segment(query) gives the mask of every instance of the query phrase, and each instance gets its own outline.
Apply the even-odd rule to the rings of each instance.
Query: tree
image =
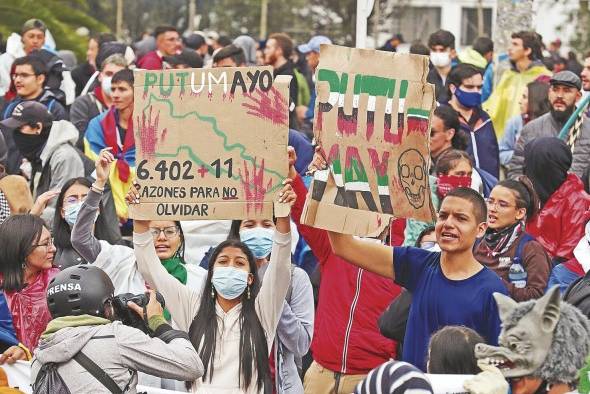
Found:
[[[80,60],[84,59],[87,46],[87,38],[76,35],[76,30],[81,27],[85,27],[92,31],[104,31],[108,30],[106,26],[90,16],[89,8],[86,0],[46,0],[42,1],[28,0],[13,0],[0,2],[0,31],[5,37],[14,32],[20,33],[22,25],[26,20],[33,18],[41,19],[47,26],[54,38],[58,49],[68,49],[73,51]]]

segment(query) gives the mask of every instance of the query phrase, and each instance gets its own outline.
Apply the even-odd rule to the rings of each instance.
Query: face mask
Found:
[[[437,192],[440,198],[444,198],[450,191],[455,189],[459,187],[471,187],[471,177],[469,176],[440,175],[438,178],[437,187]]]
[[[430,59],[432,63],[435,67],[446,67],[451,64],[451,60],[450,55],[448,52],[431,52],[430,57]]]
[[[467,92],[457,87],[454,94],[460,104],[467,108],[473,108],[478,107],[481,103],[481,92]]]
[[[212,278],[212,284],[217,292],[224,298],[228,300],[232,300],[238,298],[243,293],[247,286],[248,272],[232,267],[215,267]]]
[[[101,84],[102,91],[107,95],[110,96],[112,92],[111,87],[111,85],[112,77],[103,77]]]
[[[78,214],[82,205],[82,202],[78,202],[73,204],[68,205],[65,209],[64,216],[65,221],[71,226],[73,226],[76,222]]]
[[[28,134],[24,134],[17,130],[15,130],[13,134],[14,141],[16,146],[23,156],[29,160],[29,161],[34,162],[39,158],[48,139],[49,133],[43,132],[40,134],[36,134],[32,135]]]
[[[273,242],[274,229],[259,227],[248,229],[244,229],[240,231],[240,240],[247,245],[254,255],[256,259],[262,259],[266,257],[271,253]]]

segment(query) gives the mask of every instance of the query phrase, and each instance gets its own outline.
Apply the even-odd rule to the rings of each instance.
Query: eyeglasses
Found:
[[[497,209],[499,208],[502,209],[506,209],[511,207],[515,207],[514,205],[510,205],[510,204],[504,201],[499,200],[497,201],[494,200],[489,198],[486,198],[485,201],[489,208],[494,207]]]
[[[177,226],[170,226],[172,227],[160,228],[150,228],[150,232],[153,238],[155,239],[159,238],[160,234],[163,233],[166,239],[170,239],[175,237],[179,234],[180,230]]]
[[[16,73],[12,75],[12,79],[15,80],[18,78],[22,79],[26,79],[27,78],[36,76],[35,74],[25,73]]]
[[[44,247],[47,249],[52,246],[54,245],[53,238],[49,238],[45,243],[39,244],[37,244],[31,245],[36,248],[37,247]]]

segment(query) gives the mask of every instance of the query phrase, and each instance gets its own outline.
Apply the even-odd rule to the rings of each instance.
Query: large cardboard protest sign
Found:
[[[134,127],[137,157],[137,181],[140,186],[140,204],[130,206],[130,217],[137,219],[154,219],[158,218],[191,220],[210,219],[272,218],[273,204],[288,172],[287,149],[288,133],[289,77],[280,77],[273,81],[272,67],[252,67],[247,68],[194,69],[157,71],[137,71],[135,75],[134,96]],[[276,204],[282,212],[275,212],[279,216],[285,216],[284,205]]]
[[[434,214],[430,197],[428,177],[430,161],[429,145],[430,118],[435,105],[434,86],[425,82],[428,71],[428,57],[323,45],[320,54],[320,61],[316,75],[316,100],[314,134],[330,169],[315,172],[313,182],[307,197],[302,222],[312,226],[334,231],[365,236],[379,233],[393,216],[431,221]]]

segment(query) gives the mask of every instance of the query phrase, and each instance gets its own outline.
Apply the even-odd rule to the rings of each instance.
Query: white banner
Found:
[[[433,388],[435,394],[460,394],[467,393],[463,388],[464,381],[473,377],[473,375],[450,375],[426,374]],[[27,394],[31,394],[32,390],[30,386],[30,362],[18,361],[12,365],[5,364],[0,367],[4,370],[7,376],[10,387],[17,388]],[[167,390],[138,385],[137,390],[138,393],[156,394],[183,394],[179,391]]]

